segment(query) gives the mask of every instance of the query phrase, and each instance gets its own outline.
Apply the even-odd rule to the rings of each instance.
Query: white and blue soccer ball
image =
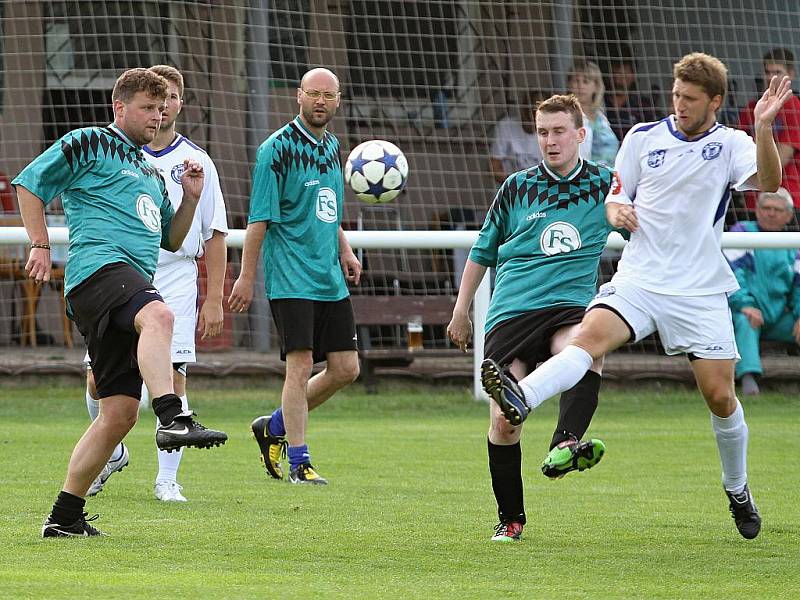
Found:
[[[406,185],[408,174],[408,162],[402,151],[396,145],[384,140],[371,140],[362,143],[352,150],[346,162],[344,172],[345,181],[350,185],[358,199],[366,203],[379,204],[389,202],[398,196]]]

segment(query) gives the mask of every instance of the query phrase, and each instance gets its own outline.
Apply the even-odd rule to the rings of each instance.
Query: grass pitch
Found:
[[[269,479],[258,459],[257,445],[249,436],[249,421],[277,404],[278,390],[195,390],[190,401],[204,424],[228,431],[229,444],[213,451],[186,450],[179,477],[189,502],[182,506],[155,501],[152,490],[156,470],[153,414],[145,413],[127,440],[131,451],[131,466],[111,478],[104,492],[87,503],[89,513],[102,515],[94,524],[110,535],[100,539],[39,539],[40,526],[62,484],[69,453],[88,423],[81,388],[3,390],[0,401],[0,532],[0,595],[4,598],[308,598],[312,597],[407,598],[797,598],[800,593],[800,506],[797,501],[798,398],[773,394],[745,404],[750,431],[750,482],[765,521],[760,537],[746,542],[735,530],[720,483],[718,457],[706,410],[697,393],[640,391],[605,393],[590,435],[604,439],[609,451],[597,468],[552,483],[538,472],[557,414],[554,400],[530,417],[523,439],[526,504],[529,521],[520,544],[490,543],[496,513],[486,463],[487,408],[462,392],[439,388],[366,396],[357,385],[312,414],[309,439],[313,462],[332,484],[324,488],[294,486]]]

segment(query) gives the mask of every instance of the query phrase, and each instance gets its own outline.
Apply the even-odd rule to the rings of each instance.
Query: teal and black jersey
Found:
[[[501,186],[488,212],[479,236],[470,253],[470,260],[484,266],[497,268],[497,276],[486,324],[487,332],[501,322],[531,311],[558,306],[586,306],[596,293],[598,262],[611,229],[605,217],[604,200],[611,187],[613,172],[607,167],[580,159],[574,170],[565,177],[560,177],[543,163],[533,168],[512,174]]]
[[[248,222],[269,222],[263,248],[266,294],[269,299],[297,298],[322,301],[339,301],[349,294],[339,262],[338,232],[341,220],[344,187],[338,139],[328,131],[318,140],[297,117],[269,137],[258,149],[254,170]]]
[[[69,243],[65,277],[65,294],[105,265],[118,262],[128,263],[152,281],[156,269],[160,245],[168,246],[169,231],[174,211],[167,195],[163,178],[146,160],[140,147],[134,144],[116,125],[105,127],[93,127],[74,130],[65,135],[34,160],[14,179],[13,184],[24,187],[47,204],[60,194],[69,232]]]

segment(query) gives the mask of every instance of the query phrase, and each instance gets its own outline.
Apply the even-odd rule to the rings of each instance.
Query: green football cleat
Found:
[[[587,441],[564,441],[549,452],[541,467],[542,473],[549,478],[558,479],[573,471],[583,471],[596,465],[601,459],[605,452],[605,445],[600,439],[591,439]]]

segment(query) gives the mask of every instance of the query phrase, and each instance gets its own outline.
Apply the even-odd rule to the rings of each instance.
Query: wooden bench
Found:
[[[450,322],[456,298],[450,295],[437,295],[423,296],[399,295],[363,296],[355,295],[351,297],[359,338],[359,353],[361,360],[361,375],[368,392],[373,394],[376,390],[375,367],[408,367],[416,358],[429,357],[449,357],[463,355],[457,347],[430,349],[432,348],[413,349],[403,346],[374,348],[367,327],[369,326],[390,325],[399,326],[405,333],[408,322],[415,316],[421,317],[423,325],[446,325]]]

